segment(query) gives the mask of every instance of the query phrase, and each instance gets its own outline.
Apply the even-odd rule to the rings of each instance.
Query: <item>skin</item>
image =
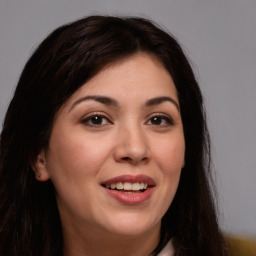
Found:
[[[56,189],[56,195],[63,231],[65,256],[96,255],[149,255],[157,246],[159,239],[161,220],[171,203],[176,192],[184,162],[185,146],[182,122],[179,107],[179,103],[175,86],[171,77],[161,63],[151,55],[140,53],[107,66],[74,93],[64,104],[56,116],[48,148],[41,151],[37,158],[35,166],[36,177],[40,181],[51,179]],[[150,198],[139,205],[125,205],[109,195],[101,185],[104,181],[124,174],[131,175],[146,175],[152,178],[156,185]],[[112,98],[116,104],[107,104],[94,99],[83,98],[94,95],[98,95]],[[171,100],[158,101],[150,105],[145,104],[152,98],[168,96]]]

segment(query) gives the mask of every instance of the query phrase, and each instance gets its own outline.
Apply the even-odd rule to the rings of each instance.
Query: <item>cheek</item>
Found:
[[[184,165],[185,151],[185,144],[183,135],[181,135],[170,139],[170,138],[163,141],[159,145],[156,149],[156,159],[157,159],[160,166],[165,175],[171,175],[169,176],[175,175],[180,173],[180,171]]]
[[[155,158],[157,162],[158,168],[160,169],[160,173],[158,182],[160,185],[158,196],[158,200],[160,212],[160,216],[164,216],[166,212],[171,204],[176,193],[179,183],[181,171],[184,163],[185,148],[185,144],[183,134],[179,135],[175,134],[178,136],[171,136],[161,141],[155,149]]]
[[[98,175],[107,158],[110,151],[108,144],[104,143],[99,144],[98,139],[92,138],[88,139],[88,136],[84,136],[84,134],[78,132],[74,133],[65,133],[58,130],[58,133],[53,133],[52,139],[50,141],[49,149],[47,155],[47,168],[51,179],[56,190],[56,193],[59,209],[64,212],[63,208],[68,207],[75,213],[76,209],[80,209],[82,202],[86,201],[88,208],[91,202],[91,200],[94,196],[93,192],[95,188],[95,184],[98,185]]]
[[[50,142],[49,150],[47,156],[48,156],[47,163],[49,168],[50,176],[62,175],[72,180],[76,179],[81,179],[81,177],[86,176],[97,175],[101,165],[103,164],[108,155],[108,145],[103,143],[99,144],[97,138],[93,139],[78,132],[73,134],[71,133],[67,134],[63,132],[58,132],[58,134],[55,133]]]
[[[161,182],[163,186],[163,190],[162,191],[163,195],[162,196],[168,201],[172,200],[176,192],[179,183],[181,171],[184,165],[185,149],[185,145],[184,138],[183,134],[181,134],[165,140],[160,144],[156,151],[156,155],[157,163],[162,173],[161,178]]]

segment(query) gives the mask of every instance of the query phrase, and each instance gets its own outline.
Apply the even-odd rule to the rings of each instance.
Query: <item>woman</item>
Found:
[[[10,256],[25,255],[62,255],[66,256],[89,255],[175,255],[226,255],[222,236],[219,229],[210,187],[210,157],[209,142],[201,93],[190,66],[182,50],[174,38],[149,21],[141,18],[125,18],[92,16],[58,28],[44,40],[28,61],[23,71],[6,115],[1,136],[0,209],[0,255]]]

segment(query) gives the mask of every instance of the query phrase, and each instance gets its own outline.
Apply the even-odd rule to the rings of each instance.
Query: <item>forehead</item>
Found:
[[[137,100],[161,96],[170,96],[178,101],[176,89],[171,76],[160,61],[152,55],[144,53],[139,53],[130,57],[108,64],[93,77],[83,85],[70,97],[66,103],[69,104],[73,101],[77,100],[80,97],[90,95],[102,95],[117,99],[118,100],[129,98],[130,99]]]

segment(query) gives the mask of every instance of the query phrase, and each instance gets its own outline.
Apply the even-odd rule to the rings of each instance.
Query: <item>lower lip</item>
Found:
[[[153,192],[154,188],[155,187],[146,188],[148,189],[143,192],[135,193],[129,193],[121,192],[116,190],[112,190],[105,188],[108,194],[115,199],[124,204],[131,205],[136,205],[141,204],[146,201],[149,200]]]

